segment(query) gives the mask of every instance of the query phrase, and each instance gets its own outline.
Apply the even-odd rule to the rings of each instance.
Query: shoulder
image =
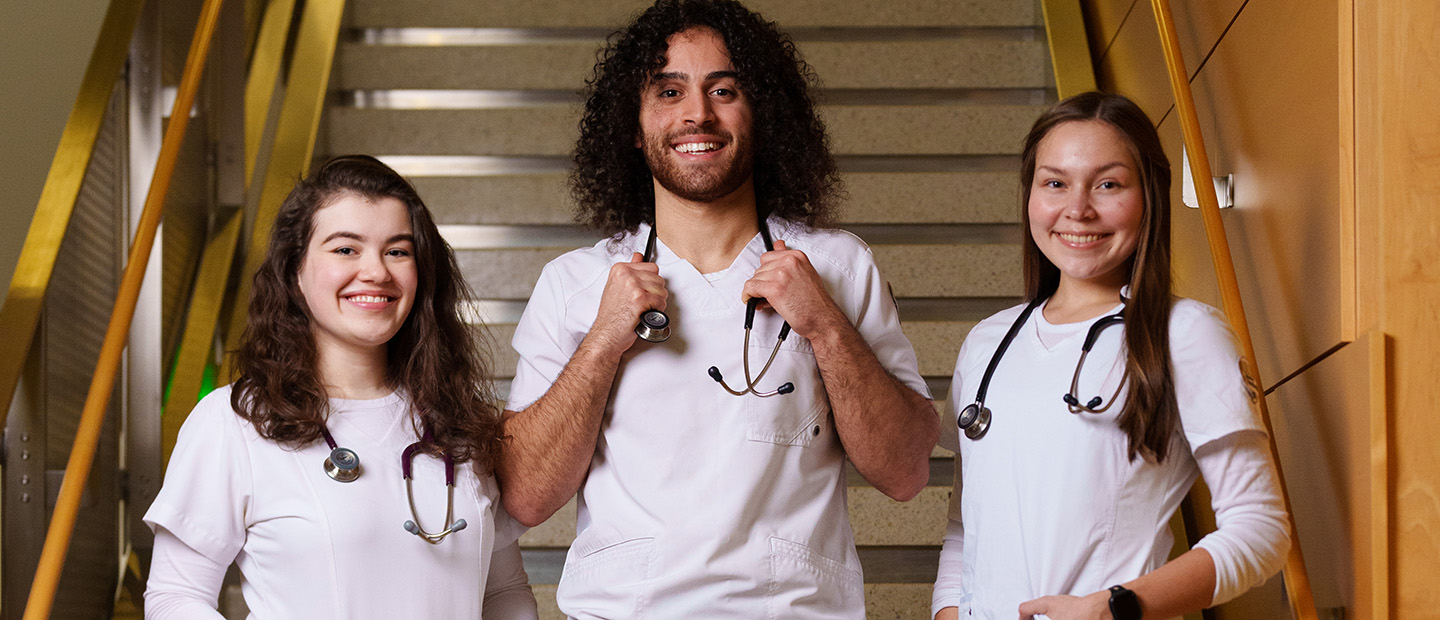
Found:
[[[966,356],[982,350],[992,354],[995,348],[1024,310],[1028,304],[1021,303],[996,313],[984,319],[978,323],[968,332],[961,346],[960,357],[962,363]]]
[[[249,426],[249,422],[239,415],[232,406],[231,401],[233,390],[233,385],[226,385],[212,391],[201,399],[186,417],[183,428],[188,429],[193,427],[206,426],[224,430],[237,429],[243,426]]]
[[[774,236],[785,241],[787,247],[803,251],[817,269],[824,266],[836,271],[848,279],[852,279],[875,264],[870,246],[853,233],[840,229],[813,228],[804,224],[772,217],[768,222],[776,232]]]
[[[636,233],[627,233],[619,237],[608,237],[600,240],[592,246],[573,250],[565,253],[549,262],[542,271],[541,281],[552,280],[551,284],[565,291],[576,291],[587,287],[598,280],[602,281],[613,264],[627,260],[633,251],[644,251],[633,249],[637,242]]]
[[[1172,356],[1180,357],[1188,351],[1197,350],[1209,352],[1232,352],[1238,349],[1235,336],[1228,322],[1220,310],[1202,302],[1186,298],[1177,298],[1172,306],[1169,327]]]

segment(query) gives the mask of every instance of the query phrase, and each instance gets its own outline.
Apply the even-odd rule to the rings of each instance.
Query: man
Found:
[[[569,553],[557,597],[562,612],[578,618],[864,618],[862,579],[845,505],[846,459],[879,490],[899,500],[911,499],[925,485],[938,423],[892,300],[867,247],[849,233],[811,228],[829,217],[838,177],[807,90],[807,74],[786,37],[733,0],[661,0],[611,42],[591,81],[571,183],[584,219],[613,238],[561,257],[545,267],[512,342],[520,357],[505,417],[508,442],[499,470],[505,506],[522,523],[538,525],[579,491],[578,536]],[[637,339],[637,321],[650,308],[667,312],[673,336],[658,344]],[[752,332],[742,332],[749,298],[763,298]],[[787,320],[794,335],[774,341]]]

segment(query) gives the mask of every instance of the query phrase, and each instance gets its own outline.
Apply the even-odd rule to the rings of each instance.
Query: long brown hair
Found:
[[[237,378],[230,399],[235,412],[250,421],[261,436],[295,448],[321,439],[321,427],[330,412],[326,393],[317,371],[318,356],[307,307],[297,280],[313,230],[314,213],[348,193],[370,199],[394,198],[406,206],[412,231],[418,278],[415,302],[398,332],[388,343],[386,382],[408,395],[418,436],[427,428],[433,433],[433,449],[450,453],[457,461],[473,461],[484,471],[492,470],[500,448],[500,408],[481,346],[489,341],[482,327],[468,324],[461,315],[465,303],[474,298],[451,251],[412,185],[388,166],[367,155],[334,157],[296,185],[283,203],[272,228],[268,251],[254,278],[243,341],[236,357]]]
[[[1066,122],[1095,120],[1108,124],[1123,136],[1139,169],[1144,198],[1141,234],[1131,263],[1130,296],[1123,311],[1125,327],[1127,398],[1116,424],[1128,435],[1130,460],[1138,456],[1160,463],[1166,456],[1171,438],[1179,427],[1179,413],[1174,388],[1169,345],[1169,321],[1172,306],[1170,232],[1170,165],[1154,126],[1140,107],[1121,95],[1088,92],[1059,101],[1040,116],[1025,139],[1022,155],[1021,210],[1025,232],[1030,230],[1028,210],[1039,144],[1050,130]],[[1033,237],[1026,232],[1023,247],[1023,263],[1027,301],[1048,298],[1057,290],[1061,271],[1041,252]]]

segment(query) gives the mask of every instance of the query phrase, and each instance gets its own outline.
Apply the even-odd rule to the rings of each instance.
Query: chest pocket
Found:
[[[791,393],[762,397],[746,394],[746,435],[748,440],[790,446],[811,446],[820,435],[830,432],[829,403],[812,349],[805,339],[792,335],[781,345],[769,370],[756,388],[763,392],[773,390],[788,381],[796,388]],[[757,343],[752,341],[749,353],[752,370],[758,373],[776,345],[773,339]],[[775,330],[767,333],[778,333],[778,324]]]

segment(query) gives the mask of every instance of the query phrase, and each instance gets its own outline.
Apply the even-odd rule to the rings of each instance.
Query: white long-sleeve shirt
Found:
[[[1128,457],[1128,439],[1114,422],[1124,405],[1124,394],[1103,414],[1070,414],[1060,396],[1068,393],[1083,339],[1092,321],[1066,325],[1050,325],[1038,307],[997,366],[984,404],[993,412],[990,431],[977,441],[962,437],[955,422],[958,410],[973,402],[990,357],[1024,306],[1008,309],[978,324],[963,345],[956,368],[941,444],[957,452],[957,478],[931,611],[958,606],[962,617],[1013,619],[1021,602],[1052,594],[1086,595],[1135,578],[1163,565],[1172,544],[1168,521],[1198,475],[1203,475],[1211,491],[1218,529],[1197,543],[1209,552],[1216,566],[1215,604],[1229,600],[1278,571],[1290,546],[1287,521],[1262,426],[1253,411],[1231,332],[1214,309],[1191,300],[1179,300],[1171,311],[1171,355],[1182,429],[1172,439],[1167,460],[1159,464]],[[1085,402],[1096,394],[1108,399],[1123,378],[1123,328],[1113,327],[1102,332],[1084,366],[1077,397]]]

